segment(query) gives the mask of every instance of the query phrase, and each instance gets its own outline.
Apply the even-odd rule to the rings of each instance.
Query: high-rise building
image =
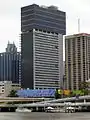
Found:
[[[55,7],[54,6],[46,7],[45,6],[41,7],[35,4],[21,8],[21,32],[22,30],[21,39],[21,49],[22,67],[22,87],[25,88],[37,89],[40,88],[60,88],[62,80],[63,80],[63,36],[66,32],[66,17],[65,12],[60,11]]]
[[[81,87],[82,83],[90,79],[90,34],[80,33],[82,34],[76,34],[68,36],[65,37],[65,72],[66,88],[69,89],[73,90],[76,89],[81,89]]]
[[[20,83],[21,81],[21,70],[20,66],[21,62],[20,64],[20,58],[21,56],[19,52],[17,52],[17,49],[14,43],[13,44],[9,43],[7,45],[6,52],[0,53],[0,81],[12,81],[12,83]]]
[[[65,35],[66,33],[66,13],[59,10],[58,9],[56,6],[48,6],[50,7],[35,5],[37,4],[33,4],[33,5],[26,6],[21,8],[21,30],[22,32],[26,32],[31,30],[33,29],[37,29],[49,32],[53,32],[58,33]]]

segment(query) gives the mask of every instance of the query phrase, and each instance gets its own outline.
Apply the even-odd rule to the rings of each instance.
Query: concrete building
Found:
[[[65,61],[63,61],[63,75],[65,75]]]
[[[90,34],[82,33],[80,34],[76,34],[68,36],[65,37],[65,71],[66,87],[68,89],[80,89],[81,85],[81,83],[86,81],[90,79]]]
[[[13,44],[9,43],[7,45],[6,52],[0,53],[0,81],[12,81],[14,83],[20,83],[21,81],[21,66],[20,68],[21,60],[20,62],[21,58],[20,60],[21,56],[21,55],[18,51],[17,53],[17,49],[14,43]]]
[[[65,61],[63,61],[63,84],[62,89],[65,89],[66,85],[65,78]]]
[[[20,84],[13,84],[12,81],[0,81],[0,97],[5,97],[9,95],[11,90],[18,90],[22,87],[21,86]]]
[[[35,4],[21,8],[21,32],[22,30],[21,39],[21,49],[22,67],[22,87],[25,88],[37,89],[40,88],[60,88],[62,80],[63,80],[63,34],[67,33],[66,32],[66,17],[65,12],[60,11],[55,7],[54,6],[48,7],[43,6],[41,7]]]

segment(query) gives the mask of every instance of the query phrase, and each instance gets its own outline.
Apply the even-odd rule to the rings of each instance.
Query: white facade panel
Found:
[[[34,62],[33,66],[34,70],[33,68],[34,82],[34,88],[60,88],[61,86],[61,85],[63,78],[63,36],[59,34],[45,32],[37,30],[38,31],[34,30],[33,33],[33,64]]]

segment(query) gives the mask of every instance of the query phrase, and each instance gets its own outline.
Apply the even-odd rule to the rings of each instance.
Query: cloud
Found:
[[[67,34],[71,34],[79,32],[78,31],[78,18],[80,18],[81,30],[81,32],[90,32],[90,7],[89,9],[90,4],[90,0],[56,0],[58,1],[52,0],[21,0],[0,0],[0,51],[3,51],[8,41],[8,40],[13,41],[19,46],[19,42],[20,26],[20,10],[21,6],[24,6],[35,3],[41,5],[48,5],[46,6],[53,5],[58,6],[60,10],[66,11],[67,17]]]

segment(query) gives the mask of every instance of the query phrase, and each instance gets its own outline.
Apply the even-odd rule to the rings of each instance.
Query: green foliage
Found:
[[[80,90],[73,90],[72,93],[74,95],[84,95],[84,91]]]
[[[80,87],[81,87],[81,91],[85,94],[83,95],[88,95],[89,93],[88,88],[89,86],[88,82],[81,82]]]
[[[10,97],[18,97],[17,93],[16,95],[17,91],[15,90],[11,90],[9,95],[7,96]]]
[[[88,83],[86,82],[81,82],[80,85],[80,89],[87,89],[88,87]]]
[[[82,90],[84,94],[84,95],[88,95],[88,89],[82,89]]]
[[[61,98],[61,96],[58,92],[58,89],[56,89],[55,96],[56,100],[57,99]]]
[[[69,90],[64,90],[56,89],[55,96],[56,100],[57,99],[64,97],[72,97],[81,96],[88,95],[90,92],[88,89],[84,89],[76,90],[72,90],[68,93],[70,94],[64,94],[66,93],[64,92]]]

